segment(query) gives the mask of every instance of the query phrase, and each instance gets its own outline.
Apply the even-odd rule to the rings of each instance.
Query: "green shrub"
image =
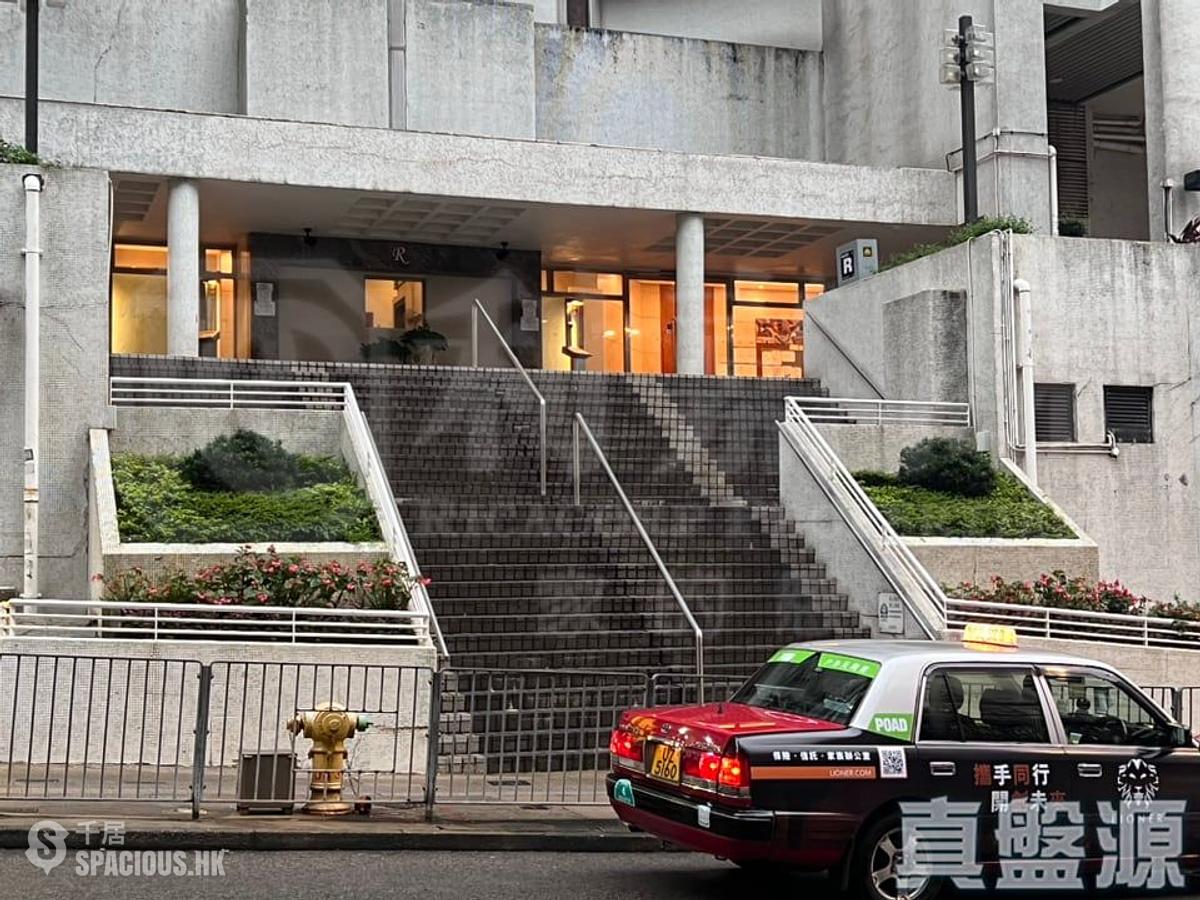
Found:
[[[285,490],[330,479],[327,470],[306,471],[299,455],[287,452],[279,441],[273,441],[253,431],[239,430],[233,434],[221,436],[185,457],[179,466],[182,474],[197,489],[215,491],[272,491]],[[315,475],[317,480],[309,480]]]
[[[899,535],[909,536],[1003,538],[1044,538],[1069,539],[1076,535],[1044,504],[1028,491],[1022,483],[1007,473],[995,473],[995,488],[986,496],[969,497],[901,483],[896,477],[875,473],[854,473],[865,492]]]
[[[0,163],[11,164],[36,165],[42,165],[43,161],[35,154],[30,152],[23,147],[9,142],[0,137]]]
[[[371,541],[380,538],[374,507],[340,462],[332,459],[300,457],[296,467],[301,481],[315,482],[277,492],[199,490],[183,475],[183,461],[171,458],[148,458],[130,454],[115,454],[112,463],[121,540],[128,542],[240,543],[282,541]]]
[[[995,473],[988,455],[976,450],[966,442],[944,438],[928,438],[902,451],[898,479],[902,483],[926,488],[930,490],[970,497],[984,496],[992,492],[996,483]]]
[[[1011,231],[1017,234],[1031,234],[1034,228],[1026,219],[1012,216],[984,217],[972,223],[965,224],[951,231],[944,240],[939,242],[918,244],[904,251],[890,255],[887,262],[881,268],[887,270],[941,251],[994,231]]]

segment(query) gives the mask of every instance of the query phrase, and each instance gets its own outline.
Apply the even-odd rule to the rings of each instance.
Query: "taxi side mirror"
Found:
[[[1190,729],[1181,725],[1171,725],[1169,729],[1170,746],[1175,747],[1195,747],[1192,734]]]

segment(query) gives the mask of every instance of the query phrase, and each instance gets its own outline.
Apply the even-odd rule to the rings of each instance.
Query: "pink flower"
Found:
[[[268,594],[259,592],[257,595],[257,600],[261,603],[266,604],[270,598]]]
[[[295,564],[289,565],[287,570],[289,574],[296,575],[299,571],[299,566]]]

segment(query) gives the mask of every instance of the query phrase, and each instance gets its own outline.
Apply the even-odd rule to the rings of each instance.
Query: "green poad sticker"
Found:
[[[875,678],[880,669],[880,664],[874,661],[856,657],[824,652],[820,656],[817,664],[818,668],[858,675],[870,679]]]
[[[769,660],[770,663],[783,663],[800,664],[808,660],[814,655],[815,651],[798,649],[785,649],[778,650]]]
[[[913,713],[880,713],[874,715],[868,728],[870,732],[902,740],[910,740],[912,735]]]

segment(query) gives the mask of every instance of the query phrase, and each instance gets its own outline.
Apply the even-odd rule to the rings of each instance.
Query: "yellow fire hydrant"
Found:
[[[312,761],[312,771],[310,783],[310,799],[303,807],[303,812],[319,815],[344,815],[353,811],[353,804],[341,800],[346,762],[346,741],[359,732],[365,731],[371,724],[367,716],[348,712],[339,704],[326,701],[310,712],[298,713],[285,723],[285,728],[294,735],[301,733],[314,742],[308,756]]]

